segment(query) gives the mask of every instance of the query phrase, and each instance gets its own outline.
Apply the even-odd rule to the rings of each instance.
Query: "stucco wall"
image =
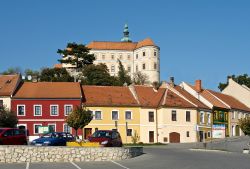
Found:
[[[11,108],[11,101],[10,97],[0,97],[0,100],[3,100],[3,104],[6,108],[10,110]]]
[[[143,147],[116,148],[95,148],[73,147],[45,147],[23,146],[0,146],[0,163],[4,163],[35,162],[58,162],[81,161],[97,161],[120,160],[127,159],[143,154]]]

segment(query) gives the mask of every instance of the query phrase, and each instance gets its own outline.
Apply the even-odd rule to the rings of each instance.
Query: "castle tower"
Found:
[[[125,24],[123,33],[124,35],[122,39],[120,40],[123,42],[132,42],[132,41],[129,36],[129,33],[128,26],[129,25]]]

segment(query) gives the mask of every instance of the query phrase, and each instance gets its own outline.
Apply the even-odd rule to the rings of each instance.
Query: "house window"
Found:
[[[20,116],[25,116],[25,105],[17,105],[17,115]]]
[[[95,111],[94,118],[95,116],[95,120],[101,120],[102,118],[101,111]]]
[[[200,123],[204,123],[204,112],[201,112],[200,115]]]
[[[149,112],[148,113],[149,122],[154,122],[154,112],[151,111]]]
[[[186,133],[187,138],[188,137],[190,137],[190,134],[188,130]]]
[[[239,111],[238,113],[238,119],[242,118],[241,117],[241,113]]]
[[[145,62],[143,65],[142,63],[142,69],[145,70],[146,68]]]
[[[132,129],[127,129],[127,136],[132,136]]]
[[[154,64],[154,70],[158,69],[157,68],[157,64],[155,62]]]
[[[105,60],[105,55],[102,55],[102,60]]]
[[[131,120],[132,118],[132,112],[130,111],[125,111],[125,119],[127,120]]]
[[[56,124],[48,124],[49,130],[49,132],[56,132]]]
[[[128,72],[131,72],[131,68],[132,67],[128,66]]]
[[[3,100],[0,100],[0,107],[3,107]]]
[[[209,113],[208,112],[207,117],[208,124],[211,124],[211,114]]]
[[[50,108],[50,115],[53,116],[58,116],[58,105],[51,105]]]
[[[70,133],[71,129],[69,125],[68,124],[64,124],[64,126],[63,131],[69,133]]]
[[[209,131],[207,134],[208,138],[212,137],[211,136],[211,133]]]
[[[177,121],[177,116],[176,118],[177,114],[175,110],[172,110],[172,121]]]
[[[136,54],[136,59],[138,59],[138,54]]]
[[[40,105],[34,105],[34,116],[41,116],[42,114],[42,106]]]
[[[115,66],[113,64],[111,67],[111,72],[115,72]]]
[[[190,118],[190,111],[186,111],[186,122],[190,122],[191,121]]]
[[[114,59],[114,55],[111,55],[111,59],[113,60]]]
[[[73,106],[71,105],[65,105],[64,108],[64,113],[67,117],[73,110]]]
[[[43,124],[34,124],[34,134],[39,134],[39,127],[43,126],[41,125]]]
[[[118,120],[119,116],[118,118],[118,111],[112,111],[112,120]]]
[[[143,54],[144,57],[146,55],[144,51]]]

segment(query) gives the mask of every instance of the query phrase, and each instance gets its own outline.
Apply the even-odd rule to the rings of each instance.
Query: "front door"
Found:
[[[204,137],[203,132],[204,131],[199,131],[199,141],[202,142],[203,142]]]
[[[88,139],[88,137],[92,135],[92,128],[84,128],[84,139]]]
[[[154,143],[154,131],[149,131],[149,141],[150,143]]]
[[[171,143],[180,143],[180,134],[176,132],[173,132],[169,134],[170,142]]]
[[[236,128],[236,136],[239,136],[240,134],[240,130],[239,125],[236,125],[235,130]]]

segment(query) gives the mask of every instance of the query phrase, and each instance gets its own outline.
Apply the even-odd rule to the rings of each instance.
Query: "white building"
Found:
[[[132,41],[129,37],[129,33],[127,24],[126,23],[123,31],[124,35],[120,42],[102,41],[92,41],[86,46],[91,49],[90,52],[95,55],[96,59],[93,64],[103,63],[107,65],[108,69],[109,69],[110,75],[114,76],[118,75],[119,67],[118,59],[120,60],[124,67],[128,72],[132,79],[134,73],[139,71],[148,76],[149,83],[156,82],[160,82],[160,48],[154,44],[154,43],[149,37],[141,41],[136,42],[132,42]],[[72,73],[74,69],[74,66],[67,64],[62,64],[62,67],[64,67]]]

